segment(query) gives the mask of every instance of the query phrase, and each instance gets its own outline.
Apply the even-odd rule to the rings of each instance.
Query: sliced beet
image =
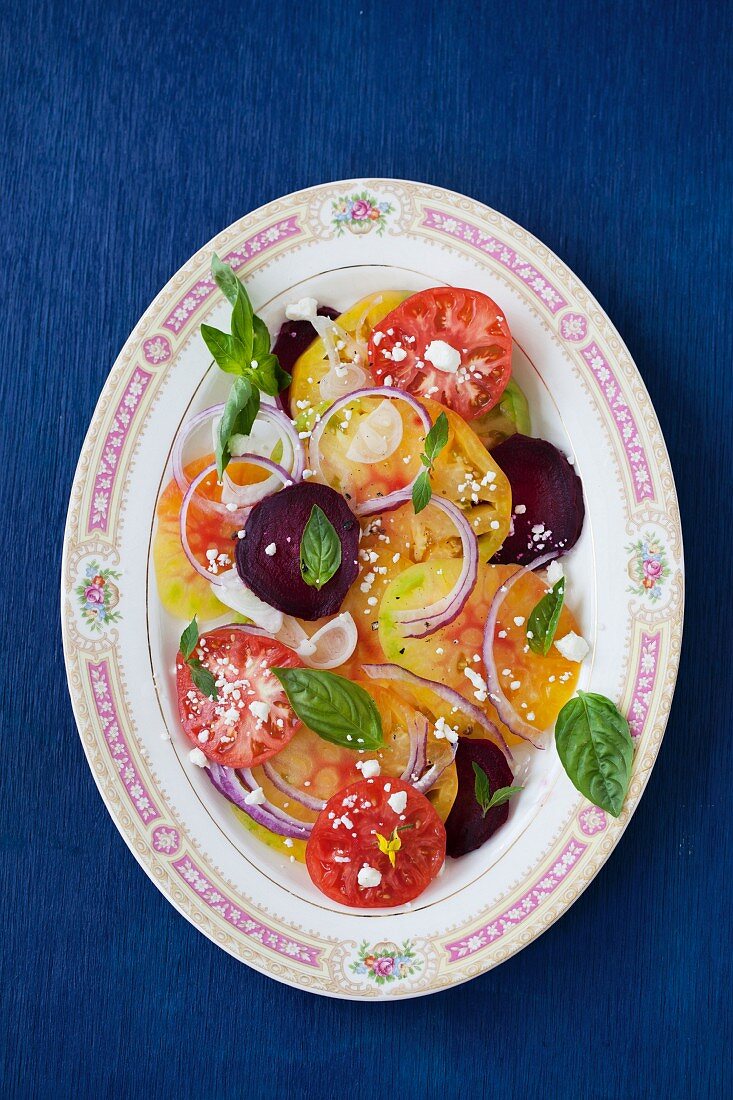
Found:
[[[501,750],[490,740],[461,737],[459,741],[455,762],[457,771],[458,787],[457,796],[445,823],[447,838],[447,854],[456,858],[476,849],[486,842],[507,820],[509,811],[508,802],[490,809],[485,816],[476,798],[474,762],[486,773],[492,794],[498,789],[513,785],[513,774]]]
[[[291,374],[295,363],[300,356],[317,337],[317,333],[310,321],[286,321],[280,329],[272,351],[277,356],[283,370]],[[317,315],[335,319],[339,316],[338,311],[328,306],[324,306],[317,309]],[[289,388],[280,395],[285,409],[289,412]]]
[[[236,565],[240,578],[257,597],[284,613],[310,621],[338,612],[349,588],[358,575],[359,524],[343,496],[328,486],[309,482],[303,482],[283,489],[264,499],[253,508],[245,524],[245,536],[236,543]],[[306,584],[302,578],[300,568],[300,544],[302,535],[314,505],[318,505],[334,527],[341,541],[342,562],[334,576],[319,590]],[[269,554],[265,551],[274,544],[275,550]]]
[[[491,561],[498,564],[515,563],[525,565],[541,555],[551,552],[559,558],[574,546],[581,534],[585,512],[581,479],[563,453],[548,441],[516,434],[494,448],[490,453],[510,481],[513,504],[513,529]]]

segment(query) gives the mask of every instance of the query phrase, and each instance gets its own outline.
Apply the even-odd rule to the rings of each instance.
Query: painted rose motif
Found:
[[[414,953],[412,942],[408,939],[399,947],[393,943],[382,943],[370,946],[366,940],[361,944],[355,960],[350,964],[350,971],[357,975],[365,975],[377,985],[381,985],[395,981],[399,981],[418,973],[422,966],[422,962]]]
[[[658,602],[663,593],[664,582],[671,572],[663,546],[657,537],[647,532],[644,537],[626,547],[627,551],[632,554],[628,567],[629,577],[633,583],[627,590],[638,596],[645,596],[652,602]]]
[[[365,191],[348,196],[342,196],[332,202],[332,223],[338,236],[342,236],[347,228],[351,233],[360,234],[369,232],[375,226],[377,235],[382,235],[387,223],[387,215],[393,213],[394,207],[388,202],[380,201],[374,196]]]
[[[101,633],[104,626],[117,622],[121,617],[120,613],[114,609],[119,602],[119,590],[113,579],[118,580],[121,574],[111,569],[102,569],[99,562],[93,560],[87,566],[75,590],[78,599],[81,615],[85,624],[95,633]]]

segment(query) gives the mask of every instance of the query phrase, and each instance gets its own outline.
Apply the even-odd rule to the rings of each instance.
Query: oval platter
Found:
[[[423,184],[384,178],[326,183],[271,202],[233,224],[197,253],[169,282],[136,325],[106,381],[83,446],[71,493],[62,566],[62,624],[66,667],[74,712],[88,762],[108,811],[140,865],[179,912],[225,951],[272,978],[319,994],[352,999],[386,999],[425,995],[470,979],[502,962],[532,941],[562,915],[603,866],[635,810],[658,753],[673,695],[683,623],[683,546],[675,487],[661,430],[640,374],[608,317],[574,274],[537,239],[497,212],[464,196]],[[571,456],[583,480],[588,515],[581,540],[566,562],[574,609],[593,654],[583,665],[579,687],[610,696],[628,717],[636,746],[630,791],[618,820],[579,796],[563,772],[551,739],[531,767],[523,796],[512,807],[508,823],[486,846],[450,866],[407,911],[362,914],[337,907],[315,891],[304,868],[256,842],[188,759],[188,744],[177,728],[172,665],[181,624],[168,620],[157,602],[151,552],[156,500],[169,471],[172,443],[183,420],[222,395],[221,381],[199,334],[201,321],[224,324],[227,310],[208,272],[214,250],[245,279],[255,308],[275,334],[287,303],[308,295],[342,308],[372,290],[457,285],[484,290],[504,308],[514,337],[513,371],[531,401],[533,433],[549,439]],[[87,600],[90,580],[103,576],[104,602]],[[365,203],[379,215],[361,218]]]

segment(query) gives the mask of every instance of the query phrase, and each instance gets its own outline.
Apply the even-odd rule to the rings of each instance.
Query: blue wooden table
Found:
[[[268,1097],[477,1096],[567,1098],[731,1096],[732,708],[731,687],[732,283],[730,7],[724,3],[513,0],[485,3],[360,2],[165,4],[129,0],[19,1],[3,5],[0,45],[0,220],[2,327],[3,688],[0,793],[1,1096],[6,1097]],[[646,379],[668,441],[680,496],[687,550],[688,611],[680,677],[668,732],[646,795],[618,849],[598,878],[559,924],[507,964],[464,987],[406,1004],[350,1004],[315,998],[273,983],[219,951],[176,914],[139,869],[105,811],[81,751],[65,688],[57,609],[62,528],[76,456],[107,371],[133,324],[170,275],[215,232],[266,200],[309,184],[365,174],[422,179],[467,193],[504,212],[540,237],[578,273],[614,319]]]

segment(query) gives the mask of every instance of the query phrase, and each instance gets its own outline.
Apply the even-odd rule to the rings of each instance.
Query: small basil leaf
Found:
[[[191,672],[192,681],[197,689],[207,698],[217,699],[218,695],[213,674],[197,658],[191,658],[187,662]]]
[[[492,795],[486,808],[485,813],[491,809],[504,804],[515,794],[522,791],[524,787],[518,786],[510,786],[497,789]]]
[[[527,641],[533,652],[542,655],[547,655],[555,635],[564,600],[565,586],[565,578],[561,577],[547,594],[543,596],[531,612],[527,622]]]
[[[211,269],[216,285],[224,294],[233,307],[236,302],[238,294],[239,280],[230,265],[223,263],[215,253],[212,255]]]
[[[588,799],[615,817],[619,816],[629,787],[633,756],[633,747],[628,723],[611,700],[599,694],[579,692],[577,696],[564,705],[557,719],[555,736],[558,753],[564,768],[575,787]]]
[[[186,661],[187,661],[194,649],[198,640],[199,634],[196,616],[194,616],[183,632],[181,636],[179,645],[180,651]]]
[[[259,410],[260,401],[259,390],[254,387],[247,378],[241,377],[234,381],[217,430],[216,451],[217,472],[220,480],[231,458],[230,444],[233,437],[238,435],[249,436]]]
[[[435,422],[430,429],[426,437],[425,444],[425,454],[429,461],[430,465],[432,465],[439,453],[447,445],[449,430],[449,424],[445,412],[441,411]]]
[[[427,506],[431,499],[432,495],[432,491],[430,483],[428,470],[426,469],[419,474],[413,485],[412,492],[412,501],[415,514],[419,513]]]
[[[200,328],[201,334],[210,352],[220,369],[228,373],[241,373],[242,369],[249,363],[245,347],[237,337],[223,332],[206,324],[202,324]]]
[[[271,340],[269,331],[263,320],[258,315],[253,315],[253,343],[252,356],[259,361],[270,354],[271,346]]]
[[[278,677],[297,716],[314,732],[327,741],[352,749],[376,749],[383,744],[383,736],[381,718],[373,699],[363,688],[349,680],[330,672],[305,668],[272,668],[273,673]]]
[[[250,365],[253,353],[254,330],[253,311],[249,296],[241,281],[237,280],[238,286],[238,294],[232,310],[231,327],[232,333],[241,343],[244,349],[245,357],[245,365]]]
[[[472,764],[475,778],[474,783],[474,789],[476,800],[483,813],[483,817],[486,814],[491,797],[490,784],[486,772],[474,761]]]
[[[305,583],[319,590],[334,576],[341,564],[342,556],[341,542],[335,529],[319,506],[314,504],[303,532],[300,545],[300,567],[302,576]]]
[[[267,352],[259,361],[255,358],[246,373],[262,391],[274,397],[290,384],[291,376],[281,368],[277,357]]]

